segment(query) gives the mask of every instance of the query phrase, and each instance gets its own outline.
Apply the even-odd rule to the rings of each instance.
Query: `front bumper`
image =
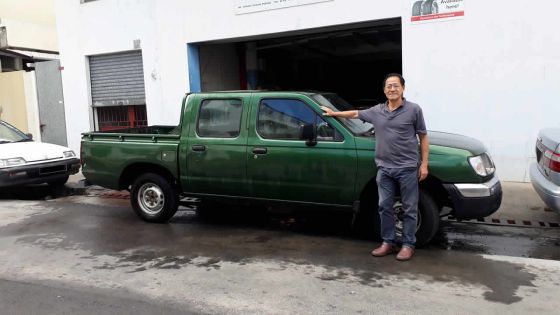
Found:
[[[41,163],[29,165],[25,165],[3,169],[0,169],[0,187],[10,187],[44,183],[58,180],[70,175],[75,174],[79,171],[80,165],[80,160],[75,158],[57,161]]]
[[[444,184],[453,204],[454,216],[459,220],[465,220],[483,218],[497,211],[501,205],[502,195],[502,188],[498,178],[495,175],[492,179],[485,183],[467,184]]]
[[[560,214],[560,186],[556,185],[547,179],[540,171],[536,162],[530,165],[530,176],[531,182],[535,190],[546,205]]]

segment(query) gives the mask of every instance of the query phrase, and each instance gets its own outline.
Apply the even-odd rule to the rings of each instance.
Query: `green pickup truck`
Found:
[[[187,94],[183,101],[179,126],[155,126],[123,130],[119,132],[88,132],[82,134],[81,151],[82,172],[89,183],[117,190],[130,190],[132,207],[139,217],[150,222],[165,222],[175,214],[182,200],[198,201],[200,210],[217,205],[236,204],[286,208],[296,210],[343,210],[352,214],[351,224],[372,236],[379,235],[379,217],[377,212],[376,169],[374,158],[375,127],[356,119],[339,119],[322,115],[321,105],[338,110],[350,110],[351,106],[334,93],[241,91]],[[430,145],[429,166],[429,177],[420,184],[419,214],[417,232],[417,244],[424,244],[431,240],[438,229],[441,216],[450,215],[460,220],[485,217],[500,207],[502,192],[492,160],[481,142],[469,137],[447,133],[429,132]],[[402,207],[397,197],[394,208],[398,231],[402,228]]]

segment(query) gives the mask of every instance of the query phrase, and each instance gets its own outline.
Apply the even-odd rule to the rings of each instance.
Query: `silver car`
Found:
[[[537,138],[536,147],[537,162],[532,164],[530,168],[530,176],[532,184],[534,188],[544,202],[551,208],[560,214],[560,128],[548,128],[540,131]]]

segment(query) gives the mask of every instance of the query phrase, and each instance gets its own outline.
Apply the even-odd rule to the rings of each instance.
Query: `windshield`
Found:
[[[30,141],[30,139],[23,133],[14,127],[7,123],[3,121],[0,121],[0,144],[6,143],[17,142]]]
[[[333,93],[322,93],[312,95],[311,97],[322,106],[326,106],[336,111],[357,110],[353,106],[348,103],[343,99],[337,95]],[[373,135],[373,125],[358,119],[341,118],[337,117],[336,119],[338,120],[352,132],[356,135]]]

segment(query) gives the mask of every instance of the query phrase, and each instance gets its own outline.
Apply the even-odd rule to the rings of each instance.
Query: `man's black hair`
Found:
[[[389,73],[385,78],[383,82],[383,88],[385,88],[385,85],[388,78],[393,77],[398,77],[400,82],[403,87],[405,86],[405,80],[401,74],[397,73]]]

